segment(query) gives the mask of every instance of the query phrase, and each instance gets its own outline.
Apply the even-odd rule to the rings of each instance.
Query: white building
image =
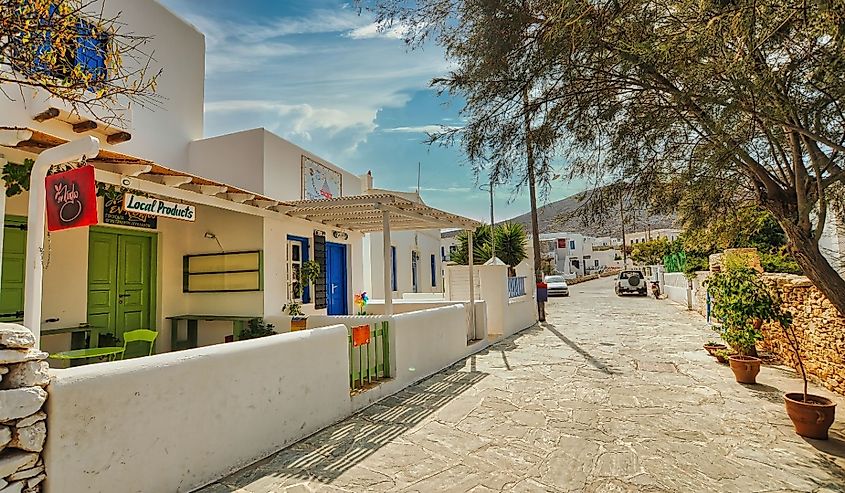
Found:
[[[390,258],[392,286],[391,298],[400,299],[406,294],[443,293],[443,277],[441,251],[441,229],[427,229],[416,231],[404,231],[396,232],[391,235],[391,245]],[[385,295],[383,282],[384,246],[382,232],[366,234],[363,245],[364,257],[364,288],[370,297],[376,299],[384,299]],[[418,193],[396,193],[401,196],[416,203],[425,204]],[[383,190],[371,189],[367,193],[376,194],[383,193]]]
[[[560,232],[540,234],[541,248],[541,254],[545,260],[553,265],[557,272],[568,277],[577,277],[587,275],[611,267],[619,265],[617,259],[619,252],[613,247],[611,239],[600,239],[575,233]]]
[[[353,294],[368,288],[375,290],[383,270],[375,261],[364,274],[365,261],[377,248],[364,253],[364,234],[382,230],[384,214],[394,222],[394,231],[420,230],[397,239],[397,280],[412,293],[412,245],[417,248],[417,289],[440,290],[439,228],[477,224],[431,209],[418,201],[387,193],[369,194],[371,176],[358,176],[261,128],[203,139],[204,35],[153,0],[108,0],[105,15],[116,15],[136,33],[156,33],[148,48],[163,69],[156,91],[165,103],[163,109],[131,106],[119,127],[105,124],[96,114],[74,113],[68,105],[39,90],[22,88],[22,99],[0,98],[0,167],[37,158],[42,151],[88,136],[99,138],[100,154],[87,161],[94,166],[96,182],[111,189],[108,198],[97,198],[98,225],[55,232],[46,240],[41,262],[33,261],[32,268],[43,266],[43,299],[33,329],[43,334],[42,347],[51,352],[98,345],[100,336],[118,336],[131,329],[146,328],[158,331],[157,351],[222,343],[250,318],[262,317],[284,332],[290,322],[282,307],[294,298],[297,275],[304,262],[316,259],[323,269],[320,280],[302,291],[305,313],[339,315],[353,312]],[[26,266],[28,192],[8,198],[0,192],[0,218],[4,226],[0,307],[3,321],[21,320],[29,271]],[[191,221],[126,213],[122,198],[136,195],[194,210]],[[19,94],[21,90],[8,84],[1,86],[7,94]],[[434,280],[429,274],[432,255],[436,264]],[[338,206],[319,206],[319,200]]]
[[[626,234],[626,241],[629,246],[632,245],[662,238],[666,238],[671,242],[676,240],[680,236],[681,231],[677,229],[652,229],[654,230],[640,231]]]
[[[451,261],[451,255],[457,251],[458,247],[458,241],[457,237],[461,230],[452,230],[450,231],[445,231],[441,233],[441,257],[442,261],[447,262]]]

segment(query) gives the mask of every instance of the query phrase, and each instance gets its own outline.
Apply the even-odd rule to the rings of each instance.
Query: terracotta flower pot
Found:
[[[715,357],[716,356],[716,352],[720,350],[726,350],[728,346],[721,344],[705,344],[703,347],[710,355]]]
[[[734,355],[729,358],[730,366],[738,383],[749,384],[756,384],[756,377],[760,371],[761,359],[749,356]]]
[[[307,317],[293,317],[291,321],[291,332],[295,331],[306,330],[307,326]]]
[[[804,402],[804,393],[786,393],[784,397],[786,411],[793,423],[796,433],[801,436],[814,439],[828,440],[828,431],[834,421],[836,404],[824,397],[808,394],[808,402]]]

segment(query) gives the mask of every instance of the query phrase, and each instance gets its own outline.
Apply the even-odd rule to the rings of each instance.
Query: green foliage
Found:
[[[714,274],[705,282],[707,291],[713,300],[712,315],[722,322],[718,330],[723,340],[740,354],[747,355],[752,353],[757,341],[763,338],[759,328],[763,322],[777,321],[785,324],[792,323],[789,315],[781,309],[780,301],[776,295],[764,282],[760,273],[746,264],[740,259],[733,256],[726,256],[723,260],[722,271]]]
[[[662,263],[664,259],[670,252],[670,241],[666,238],[659,238],[640,243],[634,245],[631,254],[631,259],[639,265],[656,265]]]
[[[748,206],[736,208],[721,214],[714,214],[694,223],[686,225],[682,239],[685,250],[705,255],[721,252],[730,248],[755,248],[761,253],[775,253],[782,249],[787,243],[787,239],[781,227],[777,222],[772,214],[759,207]]]
[[[766,272],[779,273],[785,273],[799,275],[803,275],[803,271],[791,255],[784,250],[773,253],[760,253],[760,261],[763,268]]]
[[[304,287],[315,283],[318,279],[321,273],[321,268],[318,262],[314,261],[307,261],[302,264],[300,272],[300,292],[297,297],[301,297],[302,293],[301,291]]]
[[[527,234],[523,226],[518,223],[505,223],[496,226],[494,233],[495,241],[495,253],[498,258],[508,265],[514,268],[527,258],[526,243],[527,245]]]
[[[18,164],[9,162],[4,165],[2,172],[2,178],[5,183],[7,197],[12,197],[29,190],[30,186],[30,179],[32,168],[34,164],[34,160],[30,159],[25,159],[23,164]]]
[[[239,340],[244,340],[264,337],[277,334],[274,330],[274,325],[266,323],[263,319],[253,319],[248,322],[248,327],[241,332],[239,336]]]
[[[153,67],[156,63],[150,52],[146,51],[150,38],[129,32],[120,16],[92,7],[91,0],[0,0],[0,78],[0,82],[38,89],[67,102],[75,108],[82,107],[96,114],[102,121],[117,122],[121,120],[120,112],[116,110],[133,101],[147,108],[158,106],[162,100],[155,94],[157,79],[161,72]],[[103,67],[91,68],[91,54],[84,58],[77,54],[81,43],[103,60]]]
[[[511,267],[515,267],[527,258],[527,234],[522,225],[514,223],[497,224],[494,231],[496,256]],[[473,263],[480,266],[490,260],[492,256],[491,239],[491,229],[489,225],[481,225],[473,232]],[[468,265],[468,235],[466,231],[462,231],[457,237],[457,249],[450,257],[453,262],[462,265]]]

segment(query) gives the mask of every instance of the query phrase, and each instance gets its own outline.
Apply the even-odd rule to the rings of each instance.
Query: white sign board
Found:
[[[305,156],[302,156],[302,196],[303,200],[322,200],[340,197],[342,194],[342,174],[312,160]]]
[[[193,222],[196,217],[196,211],[195,206],[186,204],[177,203],[149,197],[145,197],[130,193],[124,193],[123,210],[130,213],[135,213],[176,219]]]

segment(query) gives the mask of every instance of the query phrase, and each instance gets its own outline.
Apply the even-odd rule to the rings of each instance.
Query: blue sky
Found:
[[[261,126],[359,175],[372,169],[377,187],[406,191],[416,189],[417,163],[422,163],[421,194],[429,205],[481,219],[489,217],[489,196],[478,189],[474,175],[458,149],[433,147],[423,144],[427,132],[441,125],[460,126],[460,102],[440,97],[428,87],[431,79],[446,72],[449,66],[437,45],[409,52],[397,31],[380,32],[370,16],[358,13],[349,3],[335,0],[281,1],[259,0],[159,0],[194,25],[206,35],[206,137]],[[516,198],[505,185],[496,199],[497,220],[528,211],[527,192]],[[562,183],[551,193],[551,201],[577,193],[578,187]]]

